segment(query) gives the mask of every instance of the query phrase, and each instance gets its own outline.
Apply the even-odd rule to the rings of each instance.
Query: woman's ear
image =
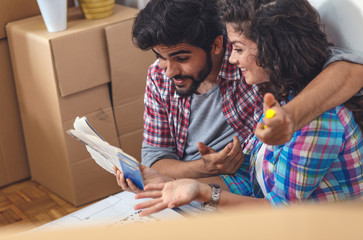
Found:
[[[212,53],[216,55],[220,54],[222,52],[223,48],[223,43],[224,39],[222,35],[220,35],[216,37],[212,45],[211,53]]]

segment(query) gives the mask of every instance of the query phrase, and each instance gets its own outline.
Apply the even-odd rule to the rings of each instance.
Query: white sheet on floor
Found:
[[[156,222],[165,220],[185,218],[184,213],[187,215],[192,215],[202,211],[198,206],[198,204],[192,204],[181,208],[177,211],[170,209],[166,209],[160,212],[144,217],[140,217],[138,214],[139,211],[135,211],[133,208],[135,204],[148,200],[149,199],[135,199],[135,194],[128,192],[120,192],[120,193],[113,195],[77,211],[58,219],[43,225],[32,230],[32,231],[61,229],[79,227],[89,227],[90,224],[111,226],[117,224],[139,223]]]

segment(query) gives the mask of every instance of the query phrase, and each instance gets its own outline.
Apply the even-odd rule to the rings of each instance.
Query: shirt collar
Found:
[[[241,78],[241,74],[240,70],[236,65],[229,63],[229,58],[231,54],[232,50],[232,46],[228,40],[227,39],[224,56],[219,75],[222,78],[227,80],[228,81],[233,81],[240,80]]]

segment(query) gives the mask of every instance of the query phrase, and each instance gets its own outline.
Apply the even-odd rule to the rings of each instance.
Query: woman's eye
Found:
[[[244,51],[241,49],[234,49],[232,50],[238,53],[242,53]]]

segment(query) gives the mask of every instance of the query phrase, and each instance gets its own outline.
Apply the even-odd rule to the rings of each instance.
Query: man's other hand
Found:
[[[208,172],[212,175],[219,175],[223,174],[230,175],[235,173],[243,163],[244,159],[240,142],[237,136],[234,136],[233,141],[227,145],[224,149],[219,152],[217,152],[213,149],[200,142],[199,141],[198,146],[199,152],[204,162],[204,164]]]

